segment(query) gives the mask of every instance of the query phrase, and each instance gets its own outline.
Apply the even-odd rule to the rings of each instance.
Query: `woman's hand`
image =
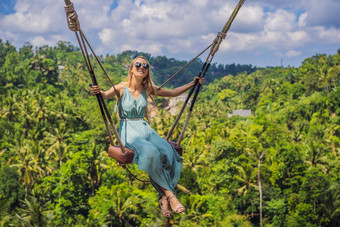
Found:
[[[94,95],[96,95],[100,93],[100,87],[97,85],[92,85],[91,88],[91,93]]]
[[[198,81],[201,85],[202,85],[204,81],[204,78],[203,77],[199,78],[201,77],[195,77],[193,80],[193,81],[195,84],[197,79]]]

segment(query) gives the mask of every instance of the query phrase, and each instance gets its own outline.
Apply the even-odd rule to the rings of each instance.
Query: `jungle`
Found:
[[[176,193],[186,208],[185,212],[168,220],[162,217],[158,207],[157,194],[150,184],[136,181],[112,159],[107,156],[109,142],[95,97],[90,94],[90,79],[79,48],[68,42],[60,41],[54,46],[33,47],[29,42],[17,50],[9,41],[0,41],[0,226],[268,226],[340,226],[340,49],[335,55],[316,54],[304,60],[299,67],[270,67],[260,68],[250,65],[213,63],[207,74],[182,142],[183,150],[183,169]],[[187,62],[179,60],[132,51],[126,51],[116,55],[99,56],[100,60],[115,84],[125,80],[131,59],[139,55],[146,56],[150,62],[155,84],[160,85]],[[177,116],[170,114],[168,106],[169,99],[156,97],[153,111],[158,112],[149,124],[164,138]],[[190,81],[197,76],[202,65],[202,60],[196,60],[190,67],[171,81],[167,86],[176,87]],[[102,89],[109,89],[109,84],[97,65],[93,64],[98,81]],[[119,119],[114,110],[116,99],[106,101],[118,128]],[[133,165],[129,165],[130,170],[140,178],[147,179],[147,175]],[[230,115],[233,110],[251,110],[251,116]],[[174,140],[178,137],[184,121],[183,117],[173,135]]]

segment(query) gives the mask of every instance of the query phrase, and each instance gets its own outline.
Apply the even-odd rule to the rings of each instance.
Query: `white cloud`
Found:
[[[115,36],[113,30],[108,28],[104,28],[99,34],[99,36],[101,40],[104,45],[110,45]]]
[[[289,38],[290,41],[296,45],[299,46],[304,43],[308,41],[310,41],[308,35],[305,31],[301,30],[297,30],[297,31],[290,32],[287,34]]]
[[[281,32],[290,31],[294,28],[295,22],[296,17],[294,13],[289,12],[285,10],[280,9],[273,13],[268,13],[268,15],[266,19],[266,24],[264,28],[267,31],[276,31]]]
[[[320,40],[326,43],[339,43],[340,39],[340,29],[330,28],[331,29],[326,29],[323,27],[315,27],[315,29],[314,29]]]
[[[264,13],[262,8],[258,6],[248,6],[245,4],[241,10],[240,10],[238,15],[235,19],[233,26],[233,31],[238,32],[244,33],[255,32],[259,31],[263,29],[265,13]]]
[[[181,56],[189,60],[213,41],[217,34],[223,27],[237,3],[237,0],[216,0],[212,1],[204,0],[120,0],[117,7],[111,10],[111,6],[118,0],[73,0],[83,30],[94,48],[101,54],[116,54],[126,49],[138,50],[157,55],[170,55],[169,57]],[[303,49],[308,45],[340,45],[340,26],[339,17],[334,15],[340,10],[340,3],[334,0],[325,0],[322,5],[318,0],[260,0],[258,1],[246,1],[231,27],[226,39],[222,43],[220,50],[223,56],[231,53],[245,52],[248,56],[270,52],[271,56],[276,56],[280,55],[293,56],[302,51],[298,56],[303,56]],[[72,41],[77,46],[73,32],[69,31],[66,24],[65,13],[63,8],[64,2],[52,0],[17,0],[15,7],[15,13],[8,15],[0,15],[0,39],[9,40],[15,45],[19,46],[28,41],[35,45],[45,44],[52,45],[59,40]]]
[[[45,37],[39,36],[34,37],[31,41],[30,39],[30,43],[34,46],[50,45],[50,46],[55,44],[54,41],[49,41],[44,38]]]
[[[289,50],[291,51],[287,51],[286,54],[287,57],[297,57],[301,55],[303,53],[301,51]]]
[[[299,27],[305,27],[306,25],[306,19],[308,15],[308,13],[304,13],[300,15],[298,23]]]

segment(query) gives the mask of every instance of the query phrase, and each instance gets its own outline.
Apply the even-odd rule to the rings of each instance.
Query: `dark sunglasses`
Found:
[[[139,62],[135,62],[135,66],[136,68],[140,68],[141,66],[145,69],[148,69],[149,68],[149,64],[145,63],[143,63],[143,64]]]

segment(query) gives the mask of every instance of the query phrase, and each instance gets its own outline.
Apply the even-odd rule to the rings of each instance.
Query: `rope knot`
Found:
[[[75,32],[80,30],[80,24],[78,18],[78,16],[74,8],[74,6],[72,2],[69,2],[71,3],[64,6],[64,7],[66,14],[66,18],[68,26],[70,30]]]
[[[213,46],[211,48],[211,54],[214,55],[219,49],[220,45],[222,41],[222,40],[226,38],[226,33],[222,32],[218,32],[217,36],[216,37],[213,42]]]
[[[218,37],[224,39],[226,38],[226,33],[222,32],[218,32],[217,38]]]

